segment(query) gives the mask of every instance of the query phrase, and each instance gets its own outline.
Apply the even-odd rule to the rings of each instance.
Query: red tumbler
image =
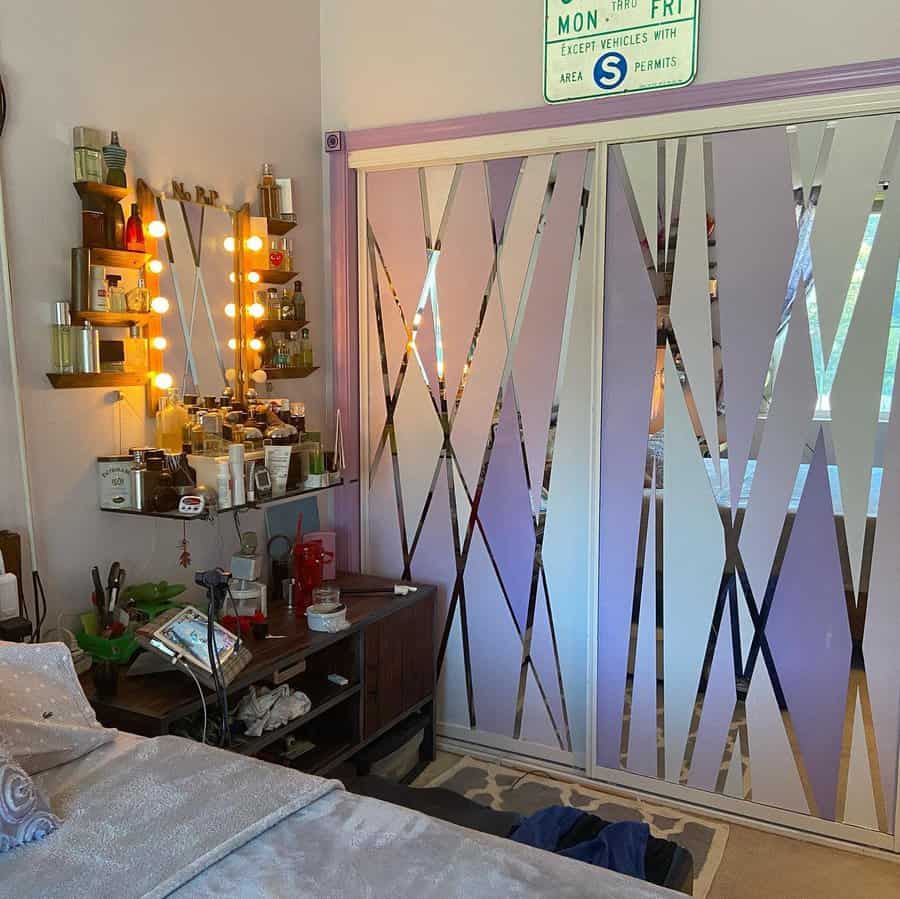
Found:
[[[297,616],[303,616],[308,608],[312,603],[312,591],[321,585],[324,565],[334,559],[333,553],[325,551],[321,541],[316,540],[303,543],[295,544],[293,552],[294,560],[294,601]]]

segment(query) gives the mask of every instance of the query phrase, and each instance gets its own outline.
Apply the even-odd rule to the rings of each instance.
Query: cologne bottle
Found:
[[[104,146],[102,151],[107,167],[106,184],[123,187],[128,186],[124,169],[128,152],[120,146],[117,131],[112,131],[109,144]]]
[[[150,293],[145,284],[143,276],[139,274],[138,279],[137,286],[127,293],[126,298],[127,312],[145,313],[149,311],[150,305]]]
[[[132,203],[131,208],[131,213],[125,227],[125,246],[128,251],[145,252],[145,242],[142,221],[138,212],[138,207],[137,203]]]
[[[302,291],[302,283],[299,279],[294,282],[294,292],[292,297],[294,309],[293,316],[295,320],[305,322],[306,320],[306,301]]]
[[[126,295],[124,290],[118,286],[123,276],[112,274],[107,274],[106,277],[107,286],[106,290],[108,311],[119,313],[126,311],[127,307]]]
[[[182,449],[182,439],[181,423],[174,397],[174,393],[170,391],[166,397],[160,398],[156,420],[156,447],[162,449],[171,454],[180,454]]]
[[[71,337],[71,321],[69,302],[61,301],[54,304],[52,330],[52,351],[54,371],[58,373],[70,373],[74,371],[72,356]]]
[[[73,130],[73,140],[75,175],[75,181],[103,182],[103,161],[100,147],[102,143],[102,137],[93,129],[82,126],[75,126]]]
[[[279,190],[276,182],[271,164],[266,162],[263,166],[259,190],[261,216],[269,218],[278,218],[280,214],[280,203]]]
[[[148,369],[148,351],[147,340],[143,337],[139,326],[130,326],[129,335],[124,341],[125,363],[125,372],[146,373]]]
[[[310,338],[310,333],[308,328],[303,328],[301,334],[301,351],[302,365],[306,367],[314,367],[312,344]]]
[[[279,319],[287,321],[291,320],[294,314],[294,306],[293,299],[286,288],[284,288],[279,301],[280,311]]]
[[[104,223],[105,246],[110,249],[125,249],[125,217],[120,203],[115,200],[111,200],[105,204]]]

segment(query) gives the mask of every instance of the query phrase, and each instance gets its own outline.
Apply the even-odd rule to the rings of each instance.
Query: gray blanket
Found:
[[[175,899],[300,899],[304,897],[449,899],[453,897],[608,897],[612,899],[648,899],[675,894],[586,864],[451,825],[416,812],[345,792],[338,784],[171,737],[146,740],[120,735],[117,741],[78,760],[39,775],[36,780],[50,796],[53,808],[65,819],[62,828],[42,842],[0,856],[0,899],[144,899],[172,894]]]
[[[54,899],[89,896],[93,899],[160,899],[264,831],[342,785],[174,737],[163,737],[142,742],[83,779],[76,788],[53,795],[53,810],[65,822],[58,831],[40,843],[31,844],[0,859],[0,895]]]

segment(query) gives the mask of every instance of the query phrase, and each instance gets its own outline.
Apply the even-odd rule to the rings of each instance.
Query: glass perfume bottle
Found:
[[[132,203],[131,208],[131,213],[127,221],[125,228],[125,246],[128,251],[145,252],[145,242],[142,219],[139,214],[137,203]]]
[[[202,420],[203,432],[203,454],[214,456],[222,455],[224,451],[223,428],[223,421],[217,410],[208,410],[204,415]]]
[[[294,307],[293,316],[295,320],[305,322],[306,320],[306,301],[302,291],[302,282],[297,279],[294,283],[293,303]]]
[[[145,284],[143,276],[139,274],[138,279],[137,286],[127,293],[126,298],[127,312],[145,313],[149,311],[150,305],[150,293]]]
[[[143,337],[139,326],[130,326],[129,335],[124,341],[125,367],[125,372],[144,373],[148,371],[148,352],[147,339]]]
[[[127,151],[120,146],[117,131],[112,131],[109,144],[105,145],[102,151],[107,167],[106,184],[122,187],[127,187],[126,175],[124,170],[127,156]]]
[[[259,190],[261,216],[269,218],[278,218],[280,214],[280,200],[279,191],[271,164],[266,162],[263,166],[261,179],[258,190]]]
[[[106,274],[107,290],[107,303],[109,311],[118,313],[125,312],[127,308],[127,303],[125,291],[118,286],[123,276],[112,274]]]
[[[280,320],[290,321],[294,314],[294,306],[293,299],[285,287],[282,291],[279,302],[280,308]]]
[[[302,365],[306,367],[314,367],[312,344],[310,338],[310,333],[308,328],[303,328],[301,334],[301,351]]]
[[[125,220],[123,211],[119,201],[111,200],[105,204],[104,221],[105,246],[110,249],[125,249]]]
[[[281,306],[276,287],[270,287],[265,293],[265,300],[264,304],[267,309],[267,317],[271,320],[280,320],[281,316]],[[258,296],[258,299],[261,303],[262,301]]]
[[[162,449],[171,454],[180,454],[182,447],[182,435],[180,418],[175,401],[174,393],[170,391],[166,397],[160,398],[156,418],[156,447]]]
[[[71,335],[71,319],[69,303],[65,301],[61,301],[54,304],[51,336],[52,340],[52,362],[54,370],[58,373],[70,373],[74,371],[72,356]]]

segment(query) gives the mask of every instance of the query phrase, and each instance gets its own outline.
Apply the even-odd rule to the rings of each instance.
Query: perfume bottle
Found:
[[[102,138],[97,130],[77,125],[73,130],[73,141],[75,176],[75,181],[103,182],[103,176],[102,171],[103,163],[101,151]]]
[[[128,251],[145,252],[145,242],[142,221],[138,212],[138,207],[137,203],[132,203],[131,208],[131,213],[125,227],[125,246]]]
[[[298,280],[294,282],[293,304],[294,308],[293,316],[295,320],[305,322],[306,320],[306,301],[302,291],[302,282]]]
[[[286,288],[283,288],[279,303],[280,312],[279,316],[280,320],[289,321],[292,319],[294,312],[294,306],[293,299]]]
[[[146,373],[149,367],[148,362],[148,351],[147,340],[142,336],[140,326],[130,326],[128,337],[124,341],[125,363],[125,372]]]
[[[259,192],[261,216],[269,218],[278,218],[280,214],[280,203],[279,190],[276,182],[271,164],[266,162],[263,166],[261,180],[259,186]]]
[[[106,293],[108,309],[110,312],[121,313],[126,311],[127,307],[126,295],[124,290],[118,286],[123,276],[112,274],[106,274],[106,280],[107,284]]]
[[[223,455],[224,450],[223,427],[222,417],[214,410],[208,410],[202,417],[203,439],[203,454],[213,456]]]
[[[138,279],[137,286],[127,293],[126,298],[127,312],[145,313],[149,311],[150,305],[150,293],[145,284],[143,276],[139,274]]]
[[[314,363],[312,346],[310,338],[310,333],[308,328],[303,328],[301,334],[301,349],[302,365],[306,367],[313,367]]]
[[[281,306],[276,287],[269,287],[265,294],[266,298],[264,304],[267,309],[267,315],[270,320],[281,320]],[[261,302],[261,298],[257,298]]]
[[[104,228],[105,246],[110,249],[125,249],[125,217],[120,203],[115,200],[111,200],[105,204],[104,221]]]
[[[180,454],[182,449],[182,433],[180,417],[175,400],[174,392],[170,391],[165,398],[160,398],[156,418],[156,447],[162,449],[171,454]]]
[[[58,373],[72,373],[74,370],[72,358],[71,335],[71,319],[69,303],[65,301],[61,301],[54,304],[51,336],[52,340],[52,362],[54,370]]]
[[[106,184],[122,187],[128,186],[124,169],[128,152],[120,146],[117,131],[112,131],[109,144],[105,145],[102,151],[107,167]]]

